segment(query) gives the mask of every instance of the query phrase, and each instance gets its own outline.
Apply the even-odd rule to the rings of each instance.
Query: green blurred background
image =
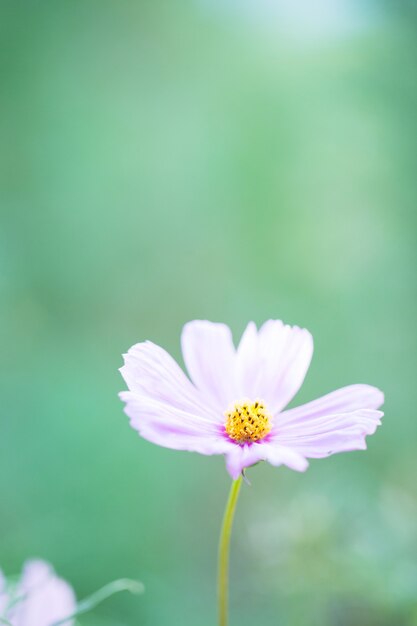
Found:
[[[17,572],[27,556],[45,557],[73,584],[79,599],[116,577],[129,576],[145,582],[144,597],[115,596],[79,623],[86,626],[210,626],[216,623],[215,591],[216,545],[229,482],[223,459],[167,450],[142,441],[129,426],[116,393],[125,387],[118,372],[122,352],[138,340],[151,339],[180,359],[179,336],[183,323],[196,317],[229,323],[237,339],[248,321],[276,318],[307,327],[315,337],[315,357],[298,401],[306,401],[345,384],[364,382],[377,385],[386,392],[384,425],[369,441],[369,450],[314,461],[305,475],[265,465],[250,470],[251,488],[244,488],[237,515],[232,556],[232,626],[408,626],[417,623],[416,291],[417,13],[414,2],[218,0],[155,1],[65,0],[41,1],[0,0],[1,137],[0,328],[1,337],[0,564],[7,573]]]

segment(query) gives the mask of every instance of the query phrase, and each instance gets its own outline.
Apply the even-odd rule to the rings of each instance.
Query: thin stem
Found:
[[[218,606],[219,626],[227,626],[228,622],[228,577],[229,563],[230,541],[232,527],[235,510],[242,481],[242,475],[237,480],[233,481],[229,495],[224,515],[221,532],[219,545],[218,566]]]

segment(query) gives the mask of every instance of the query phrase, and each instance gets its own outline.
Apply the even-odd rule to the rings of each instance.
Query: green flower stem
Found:
[[[228,577],[229,563],[230,541],[233,520],[239,493],[242,481],[242,475],[237,480],[233,481],[229,495],[224,515],[221,532],[219,545],[218,568],[218,608],[219,626],[227,626],[228,622]]]
[[[106,585],[82,601],[78,603],[75,613],[65,618],[53,623],[52,626],[68,626],[68,623],[79,616],[93,609],[102,602],[116,593],[123,591],[128,591],[133,594],[140,594],[144,592],[144,587],[142,583],[138,581],[129,579],[119,579]]]

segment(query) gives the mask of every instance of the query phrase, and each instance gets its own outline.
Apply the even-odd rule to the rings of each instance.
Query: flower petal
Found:
[[[381,411],[370,409],[363,409],[355,411],[318,417],[296,423],[276,427],[272,436],[273,440],[278,444],[290,447],[304,456],[312,458],[322,458],[338,452],[362,449],[366,449],[365,436],[374,433],[383,415]]]
[[[301,472],[304,472],[308,466],[308,461],[298,452],[292,448],[280,445],[273,441],[269,441],[262,445],[264,458],[266,461],[275,466],[285,465],[291,469]]]
[[[126,383],[131,391],[158,401],[172,405],[184,411],[208,417],[216,421],[218,418],[216,410],[210,405],[210,399],[203,399],[201,395],[189,380],[174,359],[161,347],[151,342],[147,341],[134,345],[124,356],[125,363],[120,371]]]
[[[263,399],[272,413],[277,413],[292,399],[301,386],[311,361],[313,350],[313,342],[311,334],[305,329],[289,326],[278,320],[270,320],[261,327],[256,336],[256,328],[253,323],[249,324],[242,338],[238,348],[237,368],[240,391],[244,396]]]
[[[127,391],[119,394],[122,400],[126,402],[125,413],[129,416],[131,425],[135,429],[146,439],[158,445],[173,449],[193,451],[208,455],[224,453],[231,445],[225,437],[223,427],[209,418],[193,414],[183,410],[177,406],[155,400],[141,394]]]
[[[235,377],[236,355],[231,332],[228,325],[197,320],[188,323],[183,327],[181,342],[184,361],[191,379],[195,385],[207,397],[214,398],[221,420],[225,410],[236,398],[236,384]]]
[[[351,412],[360,409],[378,409],[384,402],[384,394],[377,388],[369,385],[361,384],[357,384],[344,387],[303,405],[283,412],[277,418],[277,427],[281,427],[285,424],[295,424],[318,417]]]
[[[3,616],[7,605],[9,601],[9,598],[7,592],[7,587],[6,580],[2,571],[1,569],[0,572],[0,616]]]
[[[27,596],[23,602],[16,605],[16,610],[11,617],[12,623],[18,626],[50,626],[54,623],[67,617],[74,613],[76,609],[76,600],[73,590],[67,582],[57,576],[50,565],[42,561],[30,561],[25,564],[19,590]],[[74,624],[73,620],[68,620],[68,626]]]
[[[312,458],[321,458],[339,452],[366,448],[365,437],[375,432],[383,413],[375,409],[383,404],[384,396],[380,390],[372,386],[359,384],[345,387],[299,407],[283,412],[277,416],[271,435],[271,439],[275,444],[289,447],[304,456]]]
[[[298,452],[291,449],[269,441],[261,442],[243,445],[234,445],[226,454],[226,466],[229,473],[235,481],[243,470],[260,461],[267,461],[276,466],[285,465],[296,471],[304,471],[308,466],[307,460]]]
[[[258,332],[255,324],[252,320],[247,326],[242,336],[238,346],[236,363],[237,371],[238,390],[239,399],[248,398],[253,400],[259,397],[259,392],[260,364],[261,358],[259,346]]]
[[[254,464],[263,459],[262,450],[262,444],[253,443],[244,445],[232,444],[226,455],[226,466],[227,470],[233,479],[236,480],[244,469]]]

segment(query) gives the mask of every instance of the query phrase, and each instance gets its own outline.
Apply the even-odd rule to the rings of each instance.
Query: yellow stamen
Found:
[[[246,401],[236,402],[225,414],[226,418],[225,429],[229,437],[239,443],[254,442],[262,439],[271,431],[272,425],[272,415],[266,410],[265,405],[262,401],[258,400],[254,402]]]

